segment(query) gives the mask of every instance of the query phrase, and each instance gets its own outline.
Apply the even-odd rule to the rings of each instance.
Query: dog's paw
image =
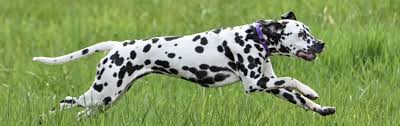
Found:
[[[335,113],[336,111],[335,107],[331,107],[325,106],[327,107],[323,107],[319,110],[316,111],[321,115],[324,116],[330,115]]]

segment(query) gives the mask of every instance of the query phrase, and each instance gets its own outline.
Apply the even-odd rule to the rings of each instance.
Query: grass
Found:
[[[252,0],[239,0],[235,1],[223,0],[208,1],[204,0],[191,1],[187,0],[118,0],[114,1],[102,0],[88,0],[82,1],[60,0],[0,0],[0,125],[37,125],[38,115],[46,112],[67,95],[78,96],[89,88],[95,73],[95,66],[103,54],[98,54],[70,63],[52,66],[31,62],[32,56],[56,56],[65,54],[102,41],[148,38],[153,36],[180,35],[196,33],[219,27],[225,27],[251,23],[259,19],[278,19],[281,14],[290,10],[294,11],[298,19],[310,26],[314,35],[325,41],[327,49],[316,62],[308,62],[293,58],[277,57],[272,58],[275,71],[279,76],[291,76],[307,84],[317,91],[321,97],[316,101],[323,105],[331,105],[337,107],[337,112],[334,116],[322,117],[312,112],[306,111],[268,94],[258,93],[249,95],[245,94],[240,83],[228,87],[207,89],[183,80],[159,75],[151,75],[135,82],[134,86],[116,106],[95,118],[90,118],[77,122],[74,116],[79,109],[64,112],[48,118],[42,123],[46,125],[319,125],[400,125],[400,77],[400,42],[400,12],[400,0],[356,0],[352,1],[342,0],[323,1],[315,0]]]

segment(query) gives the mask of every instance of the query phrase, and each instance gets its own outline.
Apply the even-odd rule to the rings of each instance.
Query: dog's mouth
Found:
[[[300,51],[297,51],[296,56],[301,58],[307,61],[312,61],[316,59],[317,55],[316,56],[315,52],[306,52],[302,50],[298,50]]]

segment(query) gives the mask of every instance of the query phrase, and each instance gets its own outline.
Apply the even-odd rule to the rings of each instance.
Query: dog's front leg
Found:
[[[270,59],[267,57],[265,60],[265,61],[262,66],[258,66],[261,67],[262,67],[262,75],[264,75],[264,76],[275,80],[274,85],[275,83],[278,87],[281,84],[288,83],[286,86],[287,86],[287,89],[293,89],[293,88],[299,91],[308,98],[312,100],[316,100],[319,96],[315,91],[306,85],[295,79],[288,77],[277,78],[277,77],[274,72]],[[275,79],[276,78],[278,79]]]
[[[318,104],[307,98],[301,94],[297,93],[297,92],[286,89],[284,89],[280,88],[280,89],[267,90],[266,92],[270,93],[282,99],[286,100],[303,108],[307,110],[311,110],[318,113],[323,116],[334,114],[336,110],[334,107],[324,106],[322,106]]]
[[[278,97],[288,101],[301,107],[307,110],[311,110],[320,114],[324,116],[332,114],[336,111],[334,107],[322,106],[314,102],[308,98],[301,94],[294,91],[288,89],[300,87],[296,86],[297,80],[288,77],[278,78],[269,78],[264,76],[257,79],[256,80],[247,78],[242,78],[243,83],[246,91],[247,93],[256,92],[265,92],[273,94]]]
[[[303,95],[290,90],[288,89],[295,89],[307,95],[312,98],[317,98],[318,94],[310,88],[297,80],[290,77],[284,77],[278,78],[273,74],[272,66],[265,68],[265,64],[263,65],[258,65],[254,68],[255,70],[259,68],[265,70],[261,73],[252,74],[256,76],[254,76],[247,74],[246,71],[250,71],[250,69],[246,68],[244,64],[239,64],[239,75],[243,83],[245,89],[247,93],[259,91],[260,92],[266,91],[265,92],[271,93],[280,98],[284,99],[305,109],[314,111],[322,115],[327,115],[335,113],[335,108],[331,107],[322,106],[312,101]],[[269,69],[271,71],[264,71]]]

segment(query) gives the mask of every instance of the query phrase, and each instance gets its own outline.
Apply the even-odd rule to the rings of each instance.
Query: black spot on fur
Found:
[[[174,58],[175,57],[175,53],[169,53],[167,56],[170,58]]]
[[[200,44],[205,45],[207,45],[208,42],[206,38],[204,37],[202,37],[200,43]]]
[[[253,78],[254,78],[255,74],[255,72],[253,71],[250,72],[250,77]]]
[[[82,49],[82,55],[83,55],[87,54],[89,50],[88,49],[84,49],[83,51]]]
[[[257,91],[257,89],[250,89],[249,92],[253,92]]]
[[[254,61],[255,64],[261,65],[261,61],[260,58],[255,58]]]
[[[301,95],[297,93],[295,94],[297,99],[299,99],[302,104],[305,104],[307,102],[300,96]]]
[[[224,41],[223,46],[223,47],[225,51],[225,56],[227,57],[232,61],[234,61],[234,57],[233,54],[228,46],[227,47],[226,41]]]
[[[169,68],[170,66],[169,67],[169,63],[170,62],[161,60],[157,60],[156,59],[155,64],[161,66],[165,68]]]
[[[152,62],[151,61],[147,59],[147,61],[146,59],[144,63],[146,64],[144,65],[148,65]]]
[[[221,30],[222,29],[216,29],[211,32],[214,32],[215,34],[219,34]]]
[[[223,52],[223,48],[220,44],[217,48],[218,52],[222,52],[221,53]]]
[[[135,40],[132,40],[127,44],[131,45],[135,44]]]
[[[111,54],[110,60],[118,66],[121,66],[123,64],[124,60],[124,58],[123,57],[119,57],[118,51],[116,51],[112,56]]]
[[[281,85],[285,83],[285,81],[284,80],[281,80],[277,81],[273,84],[277,85]]]
[[[259,79],[257,83],[257,85],[264,89],[268,88],[267,87],[267,85],[266,87],[268,80],[269,82],[269,78],[267,77],[263,77]]]
[[[145,53],[149,51],[151,49],[151,45],[149,44],[148,44],[143,48],[143,52],[145,52]]]
[[[236,64],[233,62],[228,62],[228,66],[232,68],[234,70],[236,70]]]
[[[290,49],[287,47],[281,45],[279,49],[278,50],[283,53],[290,53]]]
[[[200,46],[196,46],[198,47],[195,47],[195,51],[198,53],[203,53],[204,49],[204,48]]]
[[[113,77],[117,77],[117,73],[115,73],[114,72]]]
[[[105,97],[103,100],[104,105],[107,105],[111,102],[112,98],[108,96],[109,97]]]
[[[246,43],[242,40],[243,36],[239,36],[239,34],[237,33],[235,33],[235,39],[234,37],[236,44],[237,42],[240,46],[244,46],[244,43]]]
[[[136,58],[136,53],[133,49],[130,53],[130,57],[132,60]]]
[[[251,63],[255,63],[254,59],[250,54],[247,58],[248,62]]]
[[[254,45],[258,51],[263,51],[264,50],[262,46],[259,45],[261,44],[254,44]]]
[[[178,70],[177,70],[173,68],[169,69],[170,73],[174,74],[178,74]]]
[[[60,103],[62,103],[75,104],[76,102],[76,101],[72,99],[68,100],[61,100]]]
[[[101,92],[103,89],[103,85],[101,84],[95,84],[97,83],[93,84],[93,89],[97,91],[97,92]]]
[[[197,80],[197,84],[198,83],[202,86],[206,87],[210,87],[206,84],[213,84],[214,83],[214,79],[211,77],[207,77]]]
[[[252,46],[248,44],[245,46],[244,53],[248,54],[250,51],[251,47]]]
[[[193,67],[188,69],[190,70],[189,71],[195,75],[198,79],[200,79],[206,76],[207,76],[207,71],[200,71]]]
[[[290,102],[294,104],[296,104],[296,101],[295,101],[293,96],[287,93],[283,93],[283,97],[285,98]]]
[[[183,70],[187,70],[190,69],[186,66],[183,66],[182,68]]]
[[[243,71],[244,76],[247,76],[248,72],[248,68],[247,70],[244,65],[240,63],[237,63],[237,69],[239,69],[242,73]]]
[[[257,34],[256,30],[254,26],[250,26],[248,30],[245,31],[247,34],[245,38],[245,41],[252,40],[255,42],[257,42],[257,43],[261,41],[259,40],[258,36],[258,32]]]
[[[201,64],[199,67],[200,69],[205,70],[209,68],[209,65],[205,64]]]
[[[102,68],[102,69],[98,76],[97,77],[98,80],[100,80],[103,73],[104,73],[105,69],[106,68]]]
[[[108,58],[106,58],[103,60],[103,64],[106,64],[108,60]]]
[[[161,48],[162,46],[163,45],[158,45],[158,48]]]
[[[121,79],[117,81],[117,87],[120,87],[122,84],[122,79]]]
[[[165,37],[164,39],[167,41],[169,41],[180,38],[180,36],[173,36],[171,37]]]
[[[158,42],[159,39],[157,38],[153,38],[152,41],[152,43],[154,43]]]
[[[200,39],[201,36],[200,35],[196,35],[193,39],[192,41],[198,41],[196,40]]]
[[[227,74],[223,74],[219,73],[215,75],[214,80],[217,81],[222,81],[226,79],[226,78],[230,76]]]
[[[244,62],[243,57],[239,54],[237,54],[238,60],[241,64],[242,63]]]
[[[142,65],[138,65],[132,66],[134,65],[130,62],[128,62],[125,66],[121,67],[119,72],[118,75],[120,79],[123,79],[126,73],[128,73],[128,76],[131,76],[134,72],[134,71],[142,69],[144,66]]]
[[[247,58],[249,63],[248,66],[249,69],[253,69],[257,66],[253,57],[252,56],[248,56],[248,58]]]
[[[225,39],[222,43],[223,46],[227,46],[227,41]]]
[[[226,67],[213,66],[209,66],[211,67],[209,68],[211,72],[215,72],[224,71],[232,71],[232,70]]]
[[[271,93],[275,95],[279,94],[280,90],[279,92],[279,89],[275,89],[271,90],[268,90],[265,92],[270,93]]]

